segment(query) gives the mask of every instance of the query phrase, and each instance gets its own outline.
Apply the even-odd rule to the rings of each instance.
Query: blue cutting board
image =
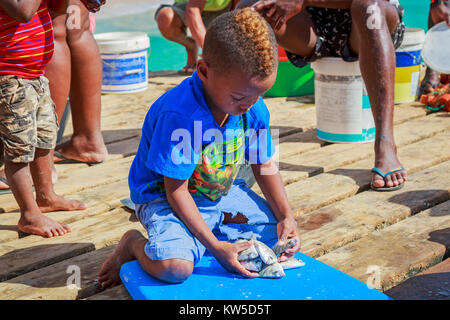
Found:
[[[267,300],[391,300],[388,296],[374,289],[369,288],[366,284],[342,272],[306,255],[299,252],[295,257],[304,261],[306,265],[297,269],[285,270],[286,276],[280,279],[257,278],[249,279],[227,272],[211,255],[205,255],[195,267],[193,273],[185,282],[178,284],[169,284],[160,281],[147,274],[140,266],[139,261],[131,261],[122,266],[120,274],[123,283],[133,299],[142,300]]]

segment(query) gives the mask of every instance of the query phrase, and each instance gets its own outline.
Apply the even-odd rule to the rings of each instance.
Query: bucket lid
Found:
[[[150,40],[147,34],[143,32],[111,32],[109,33],[105,33],[95,34],[94,37],[99,47],[100,53],[111,53],[130,52],[144,50],[150,47]]]
[[[441,22],[429,30],[426,36],[424,47],[422,53],[422,57],[426,64],[434,70],[441,73],[450,74],[450,46],[448,45],[450,42],[450,29],[445,22]]]
[[[420,48],[423,44],[425,40],[425,33],[424,29],[418,28],[411,28],[407,27],[405,31],[403,40],[401,45],[399,49],[400,50],[404,49],[405,47],[418,46],[419,44]]]
[[[342,76],[361,75],[360,70],[359,61],[349,62],[344,61],[340,58],[332,57],[324,57],[326,58],[321,58],[311,63],[311,66],[314,71],[321,74],[330,75]]]

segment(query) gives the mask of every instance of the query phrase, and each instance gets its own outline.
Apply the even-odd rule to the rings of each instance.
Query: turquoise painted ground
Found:
[[[160,34],[157,28],[154,18],[154,8],[138,14],[125,15],[110,17],[103,17],[97,20],[97,26],[96,33],[122,31],[136,31],[149,33],[151,45],[151,51],[149,63],[149,70],[153,71],[162,70],[179,70],[185,65],[187,56],[185,50],[182,46],[164,39]],[[427,24],[429,9],[429,0],[400,0],[400,2],[405,8],[405,22],[408,27],[419,27],[427,30]],[[171,0],[166,1],[170,4]]]

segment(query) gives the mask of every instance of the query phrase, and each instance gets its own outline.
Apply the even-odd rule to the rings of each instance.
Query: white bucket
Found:
[[[370,142],[375,140],[375,126],[372,114],[369,100],[360,71],[359,62],[346,62],[339,58],[322,58],[310,64],[315,72],[315,97],[317,124],[317,135],[319,139],[330,142],[339,143],[361,143]]]
[[[425,37],[425,33],[423,29],[415,28],[406,28],[404,38],[401,46],[396,51],[395,91],[395,103],[407,103],[415,101],[417,91],[419,84],[421,57],[421,53]]]
[[[148,53],[150,46],[150,41],[148,35],[142,32],[113,32],[109,33],[96,34],[95,37],[102,57],[103,65],[102,93],[113,93],[120,94],[137,92],[146,90],[148,87]]]

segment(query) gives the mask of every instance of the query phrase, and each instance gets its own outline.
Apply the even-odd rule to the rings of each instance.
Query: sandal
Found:
[[[393,191],[401,189],[404,185],[405,184],[404,182],[398,185],[399,186],[389,187],[375,187],[373,184],[373,182],[371,182],[370,186],[372,190],[379,191]],[[382,177],[384,179],[389,175],[396,172],[401,171],[405,171],[405,169],[403,167],[384,173],[379,169],[375,167],[371,171],[376,173]]]

